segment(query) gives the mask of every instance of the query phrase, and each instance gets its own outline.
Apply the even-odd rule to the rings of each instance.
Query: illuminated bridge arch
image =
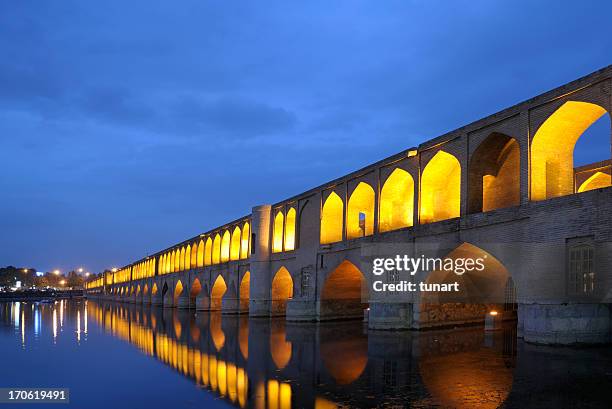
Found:
[[[221,310],[222,306],[222,299],[227,290],[227,286],[223,277],[220,273],[216,279],[211,290],[210,303],[210,309],[213,311]]]
[[[225,230],[222,237],[221,246],[221,262],[226,262],[230,260],[230,240],[231,242],[230,234],[229,230]]]
[[[325,244],[342,241],[343,235],[343,219],[344,205],[342,200],[336,193],[332,191],[323,204],[321,215],[321,222],[320,243]]]
[[[365,289],[365,279],[363,274],[354,264],[347,260],[343,260],[326,278],[321,293],[321,298],[319,312],[319,318],[322,320],[329,319],[363,317],[363,311],[368,307],[367,303],[364,303],[362,293]]]
[[[520,201],[520,148],[516,139],[501,133],[492,133],[479,145],[470,158],[468,176],[468,213],[475,213],[519,205]]]
[[[607,187],[611,185],[611,175],[600,171],[597,171],[588,178],[583,182],[578,187],[577,191],[578,193],[596,189],[601,188]]]
[[[460,213],[460,205],[461,167],[459,162],[456,157],[440,149],[427,164],[423,171],[421,179],[420,216],[420,221],[424,224],[452,218],[459,217]]]
[[[348,201],[347,210],[347,238],[352,239],[372,235],[374,231],[374,217],[375,195],[373,188],[368,184],[364,182],[360,182],[350,196]]]
[[[381,190],[380,200],[379,231],[384,232],[412,226],[413,225],[414,203],[414,179],[408,172],[400,168],[396,168],[389,176],[385,182]]]
[[[293,297],[293,280],[288,270],[283,265],[276,273],[272,281],[271,290],[271,302],[272,300],[271,313],[274,315],[284,315],[286,312],[287,301]]]
[[[573,101],[566,102],[544,121],[535,134],[531,143],[531,200],[538,201],[574,193],[574,150],[576,143],[580,137],[590,126],[607,113],[603,107],[592,103]]]

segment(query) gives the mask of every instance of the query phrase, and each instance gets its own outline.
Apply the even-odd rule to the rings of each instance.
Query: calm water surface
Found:
[[[516,340],[514,326],[492,333],[485,333],[481,327],[425,332],[368,332],[360,322],[288,325],[281,319],[262,319],[110,303],[89,301],[61,301],[50,304],[29,302],[0,303],[0,349],[2,353],[0,387],[70,387],[71,408],[216,408],[229,407],[281,409],[300,408],[368,407],[567,408],[609,408],[612,402],[612,347],[578,349],[534,346]]]

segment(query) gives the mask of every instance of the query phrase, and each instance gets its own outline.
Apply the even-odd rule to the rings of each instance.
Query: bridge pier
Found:
[[[180,297],[179,295],[176,305],[176,307],[180,309],[189,309],[190,307],[190,299],[189,295],[181,295]]]
[[[608,343],[612,341],[612,330],[611,326],[612,316],[610,304],[582,303],[554,304],[537,304],[519,304],[519,328],[525,341],[538,344],[561,344],[565,345],[576,344],[597,344]]]
[[[163,305],[163,300],[161,295],[159,294],[153,294],[150,296],[150,300],[149,303],[153,306],[159,306]]]
[[[371,329],[383,330],[400,329],[408,329],[415,328],[413,318],[414,308],[414,304],[410,303],[398,302],[389,303],[381,301],[370,301],[368,315],[368,328]]]
[[[173,292],[171,291],[167,291],[167,292],[163,297],[163,307],[166,308],[173,308],[174,306],[174,299]]]
[[[286,310],[286,321],[303,322],[310,322],[317,321],[318,317],[317,314],[317,306],[314,300],[291,299],[287,301]]]
[[[224,296],[222,300],[221,310],[222,314],[239,314],[240,312],[240,306],[239,299],[235,297],[232,297]]]
[[[210,309],[210,297],[207,295],[199,294],[195,299],[195,307],[197,311],[209,311]]]

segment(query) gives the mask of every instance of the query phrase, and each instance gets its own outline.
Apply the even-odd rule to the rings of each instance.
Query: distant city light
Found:
[[[16,281],[15,288],[18,289],[22,287],[22,285],[21,281]]]
[[[66,281],[65,280],[61,280],[59,283],[61,284],[59,285],[65,285],[66,283]]]
[[[44,272],[36,271],[36,275],[37,277],[41,277],[44,276],[45,273]]]
[[[80,273],[84,272],[83,271],[83,268],[79,268],[78,271]]]
[[[85,275],[87,277],[89,277],[91,273],[90,272],[86,272]]]
[[[58,275],[60,274],[60,270],[57,269],[53,271],[53,274]]]
[[[27,273],[28,271],[27,267],[26,269],[25,267],[23,270],[24,273]]]
[[[117,272],[117,268],[112,268],[111,271],[113,272]]]

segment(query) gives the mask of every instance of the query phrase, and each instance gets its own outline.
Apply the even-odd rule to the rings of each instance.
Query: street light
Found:
[[[78,268],[78,272],[81,273],[83,272],[83,268]]]
[[[89,277],[91,273],[90,272],[86,272],[85,275],[87,277]]]
[[[53,274],[58,275],[60,274],[60,270],[57,269],[53,271]]]
[[[66,281],[65,280],[61,280],[59,283],[61,284],[59,285],[63,285],[62,286],[66,284]]]
[[[112,268],[111,271],[114,272],[112,273],[117,272],[117,268]]]

